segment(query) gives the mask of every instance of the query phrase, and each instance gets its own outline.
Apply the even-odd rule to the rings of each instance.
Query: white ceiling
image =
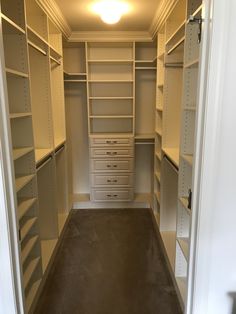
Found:
[[[63,14],[70,26],[73,31],[136,31],[148,31],[156,12],[161,0],[126,0],[132,9],[130,12],[123,16],[120,22],[114,25],[108,25],[103,23],[100,19],[100,17],[91,12],[90,8],[91,4],[98,1],[88,0],[55,0],[61,10]]]

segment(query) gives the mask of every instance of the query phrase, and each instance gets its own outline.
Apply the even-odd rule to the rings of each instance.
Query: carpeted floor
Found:
[[[150,212],[146,209],[109,209],[104,210],[84,210],[74,211],[64,235],[63,241],[42,295],[40,299],[35,313],[40,314],[182,314],[177,297],[162,254],[160,245],[154,230]]]

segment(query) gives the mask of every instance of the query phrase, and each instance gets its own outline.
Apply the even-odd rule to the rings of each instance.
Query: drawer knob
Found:
[[[117,168],[117,167],[116,163],[114,166],[113,164],[113,168]]]
[[[112,167],[110,166],[112,165],[107,165],[108,168]]]
[[[117,180],[113,180],[113,183],[117,183]]]
[[[110,183],[112,181],[108,179],[107,182]]]

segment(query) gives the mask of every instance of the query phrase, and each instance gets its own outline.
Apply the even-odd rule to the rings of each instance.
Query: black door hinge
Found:
[[[199,27],[198,34],[198,42],[200,45],[202,34],[202,24],[203,20],[202,17],[195,17],[191,15],[190,14],[188,21],[186,22],[192,24],[197,23]]]

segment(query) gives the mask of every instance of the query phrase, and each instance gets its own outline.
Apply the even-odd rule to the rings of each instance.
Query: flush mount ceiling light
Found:
[[[114,24],[120,21],[120,20],[122,16],[123,15],[129,11],[129,6],[127,3],[116,0],[105,0],[94,3],[92,7],[93,11],[100,16],[103,22],[109,24]]]

